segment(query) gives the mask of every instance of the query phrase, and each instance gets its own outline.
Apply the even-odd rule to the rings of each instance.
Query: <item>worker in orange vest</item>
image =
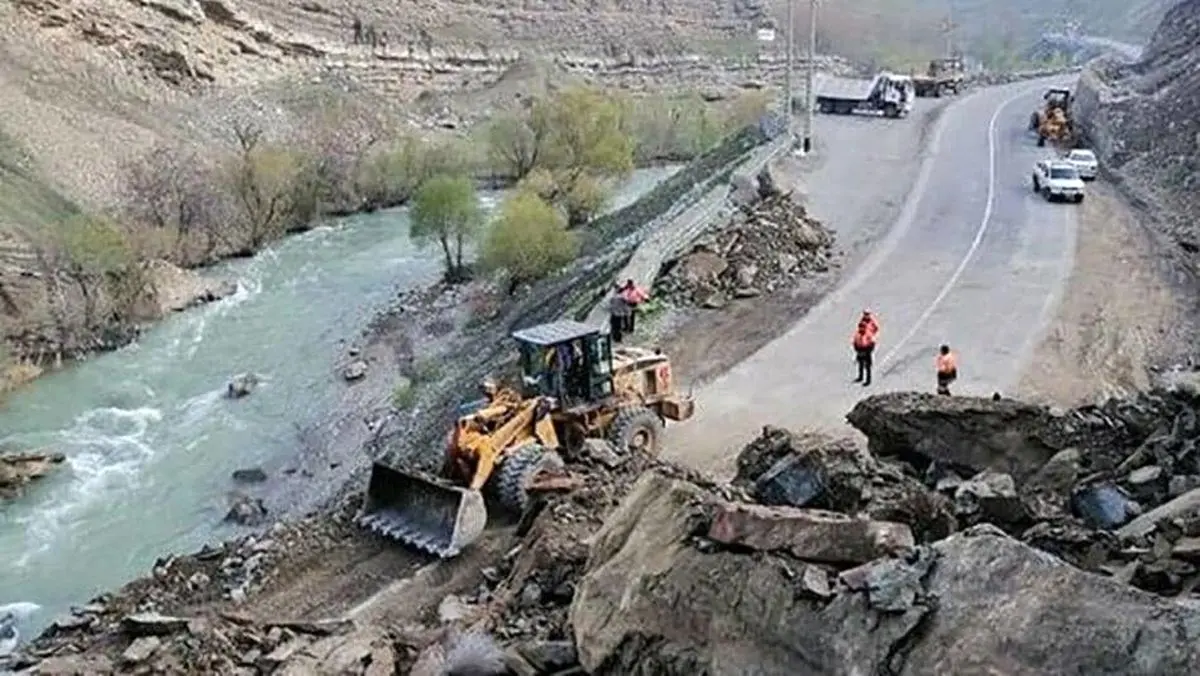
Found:
[[[852,338],[852,343],[855,353],[857,368],[857,376],[853,382],[861,382],[864,387],[871,384],[871,373],[873,362],[873,353],[876,345],[878,333],[880,329],[878,321],[869,309],[864,309]]]
[[[956,357],[948,345],[944,344],[940,346],[938,354],[935,361],[937,381],[937,394],[950,396],[949,386],[957,379],[957,362]]]

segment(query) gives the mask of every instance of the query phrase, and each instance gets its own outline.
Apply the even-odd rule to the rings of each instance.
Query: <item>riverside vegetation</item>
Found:
[[[461,134],[416,132],[344,95],[328,92],[296,128],[305,131],[276,137],[249,117],[234,117],[225,124],[228,145],[219,149],[181,144],[162,144],[124,168],[120,206],[107,213],[89,212],[52,189],[15,142],[0,134],[0,216],[36,254],[46,274],[76,286],[82,310],[55,319],[62,331],[87,336],[46,349],[4,330],[5,390],[36,376],[46,363],[124,344],[136,336],[136,326],[155,317],[150,272],[164,261],[184,269],[202,267],[227,258],[250,256],[286,234],[303,231],[322,218],[402,205],[418,195],[411,234],[418,243],[439,242],[446,259],[446,281],[465,281],[471,275],[462,250],[468,244],[480,244],[482,270],[505,274],[513,286],[536,279],[573,259],[580,251],[578,232],[603,207],[615,184],[640,164],[691,159],[764,112],[768,99],[756,90],[730,100],[709,102],[696,95],[639,97],[573,85],[546,96],[532,98]],[[477,207],[476,182],[514,186],[518,188],[492,224],[485,223]],[[68,343],[87,348],[67,350]]]

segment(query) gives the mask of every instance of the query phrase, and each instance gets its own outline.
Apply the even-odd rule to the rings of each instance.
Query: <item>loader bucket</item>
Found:
[[[456,557],[461,550],[479,537],[487,523],[487,510],[480,492],[445,484],[403,472],[376,462],[372,468],[366,496],[356,521],[360,525],[381,535],[444,558]]]

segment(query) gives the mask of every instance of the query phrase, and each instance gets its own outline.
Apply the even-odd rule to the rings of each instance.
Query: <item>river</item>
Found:
[[[21,624],[28,636],[68,608],[147,572],[158,555],[196,550],[205,542],[236,536],[237,529],[221,525],[233,470],[267,464],[295,452],[298,427],[328,410],[343,384],[332,368],[340,341],[352,339],[401,289],[432,283],[441,270],[438,250],[418,251],[409,240],[405,209],[342,218],[281,242],[253,258],[225,263],[213,272],[238,280],[238,292],[225,300],[172,316],[145,332],[137,343],[42,378],[14,395],[0,413],[0,447],[47,448],[67,454],[69,466],[38,484],[22,499],[0,508],[0,605],[32,601],[43,608]],[[665,167],[637,171],[612,200],[612,210],[630,203],[676,170]],[[262,386],[250,397],[231,401],[222,396],[231,375],[249,371],[263,376]],[[497,192],[481,197],[486,209],[496,205]]]

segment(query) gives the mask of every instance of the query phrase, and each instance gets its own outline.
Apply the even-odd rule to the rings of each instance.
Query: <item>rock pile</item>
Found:
[[[1086,406],[1060,413],[1008,400],[950,398],[904,393],[881,395],[862,400],[847,418],[867,435],[876,454],[906,459],[930,489],[952,500],[959,524],[992,523],[1027,543],[1053,553],[1086,570],[1111,575],[1146,590],[1172,596],[1193,594],[1200,585],[1200,432],[1196,411],[1200,399],[1193,390],[1175,389],[1141,393],[1128,399],[1113,399],[1100,406]]]
[[[30,483],[47,475],[66,460],[62,453],[28,452],[26,453],[6,454],[0,455],[0,501],[10,500],[20,496]]]
[[[253,607],[246,599],[293,576],[311,551],[331,548],[330,542],[347,537],[334,523],[314,519],[275,525],[262,534],[248,536],[216,546],[207,546],[195,554],[159,559],[148,577],[133,581],[115,593],[102,595],[58,618],[12,662],[0,668],[36,667],[32,673],[77,674],[125,673],[158,669],[157,673],[236,674],[271,673],[301,647],[333,635],[361,643],[362,633],[348,626],[278,620],[277,624],[254,622],[239,609]]]
[[[797,278],[829,270],[833,253],[834,234],[807,214],[805,207],[789,193],[771,195],[760,201],[744,207],[719,229],[708,234],[687,253],[667,267],[662,278],[655,282],[656,293],[676,303],[716,309],[722,307],[732,298],[748,298],[771,292]]]
[[[1195,488],[1198,393],[1193,389],[1163,390],[1060,413],[1014,401],[897,393],[867,397],[847,416],[869,439],[869,448],[827,435],[768,427],[738,455],[736,478],[727,486],[646,455],[621,455],[606,443],[589,441],[565,459],[575,478],[572,490],[546,500],[509,534],[496,534],[500,555],[454,560],[428,589],[414,576],[405,591],[416,606],[392,626],[336,621],[253,620],[246,595],[302,568],[303,551],[324,537],[312,523],[276,527],[266,536],[159,563],[153,575],[64,617],[30,646],[16,666],[39,665],[51,673],[85,673],[364,674],[741,674],[750,663],[767,673],[1059,673],[1126,674],[1197,673],[1200,609],[1192,594],[1200,575],[1200,488]]]

